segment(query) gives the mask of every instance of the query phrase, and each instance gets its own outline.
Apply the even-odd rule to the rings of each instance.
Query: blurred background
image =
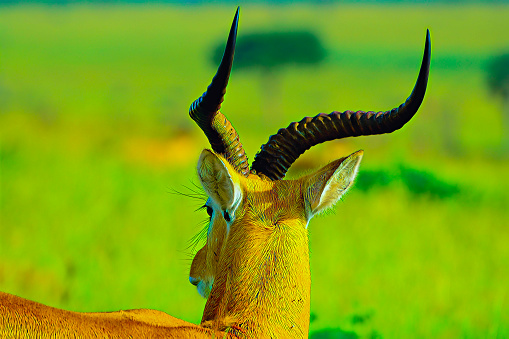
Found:
[[[312,277],[311,332],[314,338],[399,337],[428,338],[509,338],[509,76],[509,4],[504,1],[444,1],[376,1],[228,2],[173,1],[152,3],[75,1],[3,2],[0,8],[0,290],[57,307],[78,311],[109,311],[134,308],[153,308],[199,324],[204,302],[187,279],[193,253],[203,245],[203,239],[192,237],[203,229],[207,213],[195,210],[205,202],[196,198],[196,160],[208,141],[188,116],[188,106],[205,90],[215,72],[237,4],[242,5],[236,59],[222,110],[237,128],[250,160],[270,135],[291,122],[323,112],[351,110],[387,110],[398,106],[411,93],[422,58],[426,28],[432,33],[432,60],[428,91],[418,114],[402,129],[392,134],[347,139],[316,146],[301,157],[287,176],[292,179],[357,150],[366,150],[356,185],[330,214],[313,219],[309,227]]]

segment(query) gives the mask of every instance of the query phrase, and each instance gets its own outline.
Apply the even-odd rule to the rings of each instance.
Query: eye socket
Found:
[[[207,213],[210,218],[211,218],[213,213],[213,209],[209,206],[205,206],[206,208]]]
[[[226,211],[224,211],[223,215],[225,220],[228,222],[232,221],[231,220],[229,213]]]

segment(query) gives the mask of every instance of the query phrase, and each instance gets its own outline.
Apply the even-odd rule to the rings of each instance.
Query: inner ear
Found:
[[[303,178],[304,192],[304,197],[308,219],[312,218],[315,214],[319,213],[333,206],[351,186],[357,174],[363,152],[362,150],[352,154],[347,157],[336,160],[307,177]]]
[[[238,175],[234,169],[221,157],[209,150],[205,149],[202,152],[199,159],[197,169],[200,181],[204,189],[207,194],[223,212],[231,213],[230,211],[233,209],[240,199],[241,195]]]

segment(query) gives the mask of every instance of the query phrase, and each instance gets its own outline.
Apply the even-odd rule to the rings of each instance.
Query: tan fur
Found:
[[[307,223],[312,216],[335,203],[352,183],[362,156],[362,151],[358,152],[329,164],[315,173],[297,180],[286,180],[272,181],[253,175],[246,177],[239,174],[220,156],[205,149],[198,165],[198,174],[206,192],[218,192],[215,187],[234,187],[234,191],[220,190],[223,195],[218,202],[211,201],[211,207],[215,208],[206,245],[198,252],[192,264],[190,275],[192,279],[201,281],[211,288],[202,319],[202,325],[219,330],[227,328],[234,329],[235,334],[249,338],[303,338],[308,336],[310,305],[310,280]],[[228,231],[227,223],[221,213],[222,201],[231,201],[234,194],[242,197]],[[210,176],[227,182],[211,183]],[[214,168],[220,173],[211,173],[210,168]],[[219,161],[223,166],[216,166]]]
[[[81,313],[67,311],[50,307],[9,294],[0,292],[0,338],[68,338],[72,337],[85,338],[103,338],[107,337],[116,338],[210,338],[214,335],[217,339],[225,337],[225,333],[204,328],[173,317],[163,312],[145,309],[122,311],[106,313]]]

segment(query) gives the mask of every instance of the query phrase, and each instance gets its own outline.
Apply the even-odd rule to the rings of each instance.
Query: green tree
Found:
[[[490,61],[487,68],[488,84],[491,91],[496,95],[501,95],[504,101],[509,101],[509,53],[505,53],[492,58]]]
[[[488,85],[491,91],[494,95],[499,96],[502,100],[503,119],[504,137],[502,148],[502,153],[507,155],[509,148],[509,53],[504,53],[492,58],[488,64],[487,71],[487,75]]]
[[[326,51],[318,37],[310,31],[302,30],[298,31],[262,32],[255,32],[245,35],[239,35],[235,55],[234,68],[238,70],[259,70],[261,75],[260,82],[264,105],[264,112],[269,115],[274,112],[279,110],[280,94],[280,81],[281,73],[289,66],[296,66],[301,67],[314,66],[323,61],[326,55]],[[214,50],[212,61],[216,66],[219,63],[225,46],[221,42]]]

